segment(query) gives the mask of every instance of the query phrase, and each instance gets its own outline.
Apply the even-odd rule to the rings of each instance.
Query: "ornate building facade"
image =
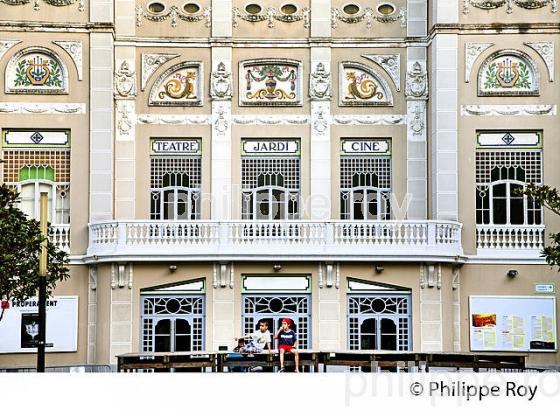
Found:
[[[38,194],[49,192],[51,239],[70,253],[70,279],[57,288],[56,296],[70,304],[68,317],[51,310],[53,347],[48,357],[49,364],[115,364],[117,354],[139,351],[217,350],[265,319],[276,329],[282,316],[294,319],[302,348],[320,350],[527,351],[529,364],[559,366],[556,294],[558,274],[539,257],[549,233],[560,231],[560,220],[515,191],[529,183],[560,186],[558,129],[560,21],[557,0],[371,0],[254,0],[0,0],[0,129],[2,133],[2,181],[21,191],[21,207],[32,217],[38,215]],[[16,337],[0,345],[0,366],[33,364],[32,350]],[[28,313],[12,308],[8,327],[21,328]]]

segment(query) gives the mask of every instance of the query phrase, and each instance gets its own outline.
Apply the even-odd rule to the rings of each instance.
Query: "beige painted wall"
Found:
[[[470,264],[463,266],[461,272],[461,351],[469,351],[469,310],[468,295],[518,295],[531,296],[535,295],[533,287],[535,282],[555,283],[556,293],[560,287],[560,277],[558,271],[545,265],[481,265]],[[555,353],[529,353],[527,363],[535,365],[558,365],[560,361],[560,350]],[[558,321],[560,314],[560,305],[556,302],[556,333],[560,336],[560,328]],[[509,269],[514,269],[519,272],[517,278],[511,279],[505,275]]]
[[[460,98],[459,104],[557,104],[560,87],[558,81],[550,82],[547,69],[541,57],[533,50],[522,43],[528,41],[527,36],[505,34],[491,37],[471,36],[460,36],[459,51],[458,89]],[[476,254],[475,175],[476,130],[543,130],[543,169],[544,183],[555,186],[560,186],[560,163],[554,159],[560,151],[560,141],[556,137],[560,122],[560,116],[513,116],[491,117],[459,116],[458,123],[458,136],[459,208],[459,219],[463,224],[463,247],[466,254]],[[477,74],[485,59],[493,53],[502,49],[518,49],[529,55],[537,65],[540,75],[540,96],[506,97],[477,97]],[[478,41],[492,42],[496,44],[480,55],[473,66],[469,83],[464,82],[465,72],[464,55],[465,43]],[[560,231],[560,219],[547,212],[544,217],[548,232]],[[532,35],[530,41],[554,41],[556,48],[560,47],[558,36],[546,35]],[[560,61],[556,57],[555,62],[556,73],[560,70]]]
[[[83,33],[59,33],[47,36],[37,33],[2,33],[2,39],[15,39],[23,41],[10,49],[0,61],[0,101],[8,103],[22,102],[31,103],[43,103],[47,102],[62,103],[83,103],[86,107],[86,114],[57,115],[45,114],[0,114],[0,128],[22,128],[32,126],[39,129],[59,128],[71,130],[70,211],[71,227],[71,248],[72,254],[84,254],[87,247],[87,225],[89,217],[89,115],[87,114],[89,105],[89,68],[88,35]],[[68,72],[68,95],[45,95],[5,94],[5,78],[4,73],[7,65],[11,58],[21,50],[33,46],[43,47],[51,49],[60,57]],[[84,49],[83,58],[83,80],[78,82],[77,69],[71,57],[60,47],[51,42],[61,40],[82,40]]]
[[[75,352],[53,353],[47,353],[45,361],[47,366],[62,365],[73,365],[86,363],[87,351],[88,303],[87,302],[88,295],[87,288],[88,269],[86,266],[72,265],[70,268],[70,278],[66,281],[58,284],[53,296],[78,296],[78,339],[77,344],[78,350]],[[28,366],[35,367],[37,360],[36,354],[24,353],[16,354],[0,354],[0,367],[23,366]]]

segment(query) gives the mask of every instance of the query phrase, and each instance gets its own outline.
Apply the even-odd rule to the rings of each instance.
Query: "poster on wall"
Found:
[[[556,320],[556,302],[555,297],[549,296],[469,296],[470,345],[471,351],[556,351],[557,347]]]
[[[37,297],[21,302],[14,303],[10,301],[9,308],[5,310],[3,318],[0,322],[0,353],[36,353],[36,343],[39,330],[39,322]],[[46,348],[46,352],[77,352],[78,303],[78,296],[60,296],[47,299],[46,316],[47,320],[46,337],[47,346],[53,345]]]

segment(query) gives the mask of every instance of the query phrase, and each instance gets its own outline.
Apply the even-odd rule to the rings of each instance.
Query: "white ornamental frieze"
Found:
[[[405,94],[408,99],[427,99],[429,90],[428,87],[428,76],[424,66],[417,61],[412,64],[411,68],[406,74],[406,81]]]
[[[227,71],[224,63],[220,62],[218,65],[217,70],[211,73],[211,97],[215,100],[229,100],[232,95],[232,84],[231,73]]]
[[[330,72],[327,71],[324,64],[321,62],[319,62],[316,67],[314,71],[310,75],[310,87],[309,94],[312,100],[325,100],[330,98],[331,94],[331,77]]]
[[[135,72],[130,69],[129,63],[127,60],[123,60],[118,71],[115,74],[115,98],[133,98],[136,94],[136,87]]]

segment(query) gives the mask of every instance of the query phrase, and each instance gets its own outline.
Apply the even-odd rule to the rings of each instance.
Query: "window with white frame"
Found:
[[[390,141],[386,140],[371,140],[343,139],[340,163],[340,218],[346,220],[381,220],[390,219],[391,171]]]
[[[543,221],[542,208],[518,191],[529,183],[542,184],[542,163],[541,134],[534,132],[506,132],[494,133],[479,133],[476,155],[476,224],[481,225],[541,225]]]
[[[150,159],[151,171],[151,180],[150,189],[151,203],[150,218],[156,220],[189,220],[200,219],[201,213],[201,161],[199,145],[195,145],[195,150],[186,151],[185,147],[193,147],[191,140],[159,140],[152,140],[152,155]],[[199,140],[193,140],[198,144]]]
[[[412,348],[411,328],[411,302],[410,289],[384,284],[354,279],[348,279],[348,304],[347,308],[348,318],[348,349],[353,350],[389,350],[406,351]]]
[[[179,283],[144,289],[141,292],[141,350],[147,352],[163,352],[200,351],[204,349],[205,326],[205,287],[204,280],[194,280],[189,282]]]
[[[265,141],[244,141],[243,146],[242,171],[242,218],[251,220],[290,220],[299,219],[300,213],[300,172],[299,141],[292,140],[284,141],[267,140]]]
[[[15,188],[20,194],[20,209],[26,213],[30,218],[39,218],[40,212],[40,199],[41,193],[48,193],[48,217],[51,224],[57,226],[70,224],[70,150],[69,131],[5,130],[3,134],[3,182]],[[65,235],[68,233],[66,228]]]

